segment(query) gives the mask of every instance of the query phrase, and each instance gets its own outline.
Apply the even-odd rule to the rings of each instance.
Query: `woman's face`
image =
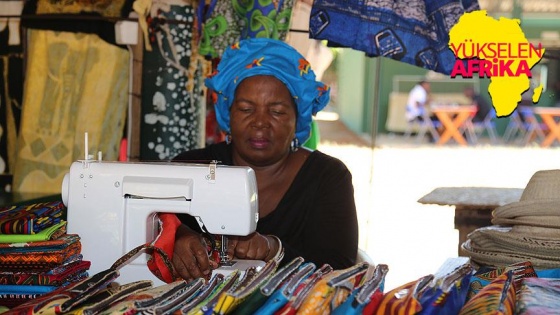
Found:
[[[294,102],[288,89],[281,81],[272,76],[254,76],[244,79],[237,88],[231,109],[230,118],[231,135],[234,153],[248,164],[256,166],[265,166],[277,162],[289,153],[290,144],[295,136],[296,120],[296,111]]]

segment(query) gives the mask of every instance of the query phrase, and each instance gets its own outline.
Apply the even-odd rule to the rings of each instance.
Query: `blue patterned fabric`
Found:
[[[312,9],[310,17],[310,37],[315,39],[328,40],[330,46],[342,46],[365,52],[369,57],[382,56],[449,75],[455,62],[455,57],[452,51],[448,48],[449,36],[449,31],[463,13],[479,9],[478,0],[382,0],[374,1],[352,0],[315,0]]]
[[[241,40],[227,49],[224,53],[215,73],[205,81],[207,87],[215,91],[218,96],[215,107],[217,120],[221,129],[226,132],[230,132],[230,111],[236,88],[245,78],[260,75],[268,75],[276,77],[286,85],[294,99],[297,109],[296,137],[301,145],[310,137],[312,116],[325,107],[329,101],[329,87],[322,83],[315,80],[315,75],[307,60],[290,45],[278,40],[263,38]]]

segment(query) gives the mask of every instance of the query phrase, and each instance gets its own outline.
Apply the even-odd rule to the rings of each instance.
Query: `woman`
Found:
[[[206,80],[206,85],[218,95],[216,110],[217,119],[221,129],[227,132],[227,141],[196,150],[185,152],[176,157],[175,161],[216,160],[226,165],[248,166],[255,170],[258,189],[259,219],[256,232],[246,237],[229,237],[228,248],[230,254],[241,259],[270,260],[281,245],[285,250],[284,262],[299,256],[318,265],[328,263],[335,268],[345,268],[354,264],[357,251],[358,230],[351,174],[341,161],[317,151],[312,152],[299,146],[309,137],[312,115],[323,108],[328,102],[328,88],[322,83],[315,81],[315,76],[308,63],[296,50],[281,41],[266,39],[248,39],[239,43],[226,50],[215,74]],[[208,275],[214,267],[208,259],[207,252],[196,224],[188,221],[193,218],[181,218],[184,223],[177,230],[172,263],[181,277],[189,279]]]

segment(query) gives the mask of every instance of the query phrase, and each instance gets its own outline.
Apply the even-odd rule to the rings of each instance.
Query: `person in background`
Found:
[[[425,108],[429,102],[430,84],[427,80],[423,80],[418,82],[409,93],[409,94],[406,106],[406,111],[405,115],[408,122],[411,122],[415,120],[420,120],[421,122],[424,118]]]
[[[477,107],[477,111],[475,115],[472,120],[474,122],[482,122],[486,118],[488,114],[491,110],[491,106],[481,95],[477,94],[472,86],[467,86],[464,90],[464,95],[471,101],[471,105],[475,105]]]
[[[229,237],[228,253],[236,258],[245,259],[270,260],[282,245],[284,252],[283,264],[299,256],[319,266],[326,263],[337,269],[350,267],[355,264],[358,246],[358,227],[351,173],[341,161],[319,151],[313,151],[300,147],[310,136],[312,116],[325,107],[329,100],[329,88],[317,80],[308,62],[295,49],[281,41],[261,38],[240,41],[225,51],[215,73],[205,81],[209,89],[217,93],[216,117],[220,127],[227,135],[225,142],[210,145],[205,148],[184,152],[175,157],[173,161],[186,161],[217,160],[226,165],[248,166],[255,170],[258,190],[259,219],[256,232],[244,237]],[[183,222],[176,231],[172,261],[178,274],[185,279],[208,276],[216,265],[209,259],[206,246],[199,228],[192,217],[185,215],[179,218]]]

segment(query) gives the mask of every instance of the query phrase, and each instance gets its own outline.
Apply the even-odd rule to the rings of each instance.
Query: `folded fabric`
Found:
[[[305,263],[299,267],[299,268],[291,277],[284,282],[284,284],[271,295],[260,308],[255,311],[254,315],[264,315],[273,314],[287,303],[292,296],[299,285],[302,282],[309,276],[313,273],[316,267],[314,263]]]
[[[212,311],[217,303],[219,298],[221,294],[233,288],[241,277],[241,272],[238,270],[234,270],[233,272],[227,275],[221,283],[217,285],[215,289],[209,294],[207,298],[202,301],[197,305],[193,305],[192,309],[188,311],[187,315],[201,315],[209,313],[212,314]]]
[[[282,284],[288,278],[297,271],[297,270],[304,261],[303,257],[296,257],[273,274],[268,281],[246,298],[244,303],[231,313],[234,315],[239,314],[252,314],[264,304],[269,298]]]
[[[0,256],[0,271],[31,270],[45,271],[60,265],[71,257],[81,252],[81,243],[78,235],[74,234],[68,234],[57,240],[44,241],[54,243],[50,246],[46,245],[43,247],[24,247],[11,249],[12,253],[3,253]],[[6,248],[2,251],[8,251]]]
[[[221,274],[215,274],[199,291],[197,295],[192,297],[185,301],[185,304],[181,306],[177,312],[180,314],[186,314],[194,308],[199,305],[209,297],[224,280],[224,276]]]
[[[13,206],[0,209],[0,234],[35,234],[52,225],[60,222],[63,214],[64,204],[60,201],[53,202],[47,202],[21,206]]]
[[[92,315],[109,307],[112,303],[116,303],[122,300],[128,296],[143,291],[152,287],[152,281],[148,280],[142,280],[122,285],[119,285],[115,282],[110,283],[107,287],[91,295],[92,296],[76,306],[65,312],[65,314],[86,315]]]
[[[60,314],[67,313],[73,307],[86,300],[90,297],[103,290],[119,275],[118,271],[109,269],[98,273],[95,275],[80,282],[73,283],[67,286],[62,287],[31,300],[11,309],[7,314]]]
[[[36,285],[0,285],[0,294],[42,294],[47,293],[53,291],[58,288],[56,286]]]
[[[538,277],[531,262],[527,261],[506,266],[502,266],[495,268],[484,267],[479,269],[472,277],[468,285],[468,291],[466,301],[470,300],[474,296],[482,289],[505,272],[512,271],[513,284],[517,294],[521,287],[522,281],[527,278]]]
[[[547,315],[558,314],[560,307],[560,279],[527,278],[523,280],[520,292],[517,297],[516,310],[516,314],[523,315]]]
[[[12,309],[17,307],[18,306],[29,302],[34,300],[43,295],[44,294],[0,294],[0,298],[1,304],[0,308],[3,306],[9,308],[7,309]],[[7,310],[3,312],[0,311],[0,314],[7,315],[8,311]]]
[[[67,266],[60,271],[55,273],[51,271],[43,272],[24,272],[20,271],[12,272],[0,272],[0,284],[25,285],[43,285],[60,286],[70,282],[75,282],[87,276],[87,271],[91,265],[91,261],[77,261]]]
[[[274,314],[289,315],[295,314],[309,293],[313,288],[323,277],[332,272],[333,272],[333,268],[328,264],[324,264],[321,268],[317,269],[314,273],[303,281],[298,285],[289,301],[279,310]]]
[[[15,243],[6,243],[0,244],[0,254],[32,253],[46,253],[59,251],[59,250],[64,248],[73,243],[77,242],[81,239],[78,234],[67,234],[57,239],[33,242]]]
[[[516,297],[513,282],[513,271],[507,271],[495,279],[489,284],[480,290],[474,297],[467,301],[459,313],[459,315],[491,314],[502,315],[514,315]]]
[[[230,314],[241,304],[248,299],[248,297],[268,282],[276,270],[281,260],[271,259],[265,265],[258,273],[254,267],[252,267],[245,271],[244,277],[232,290],[222,293],[213,310],[213,314]],[[270,301],[272,297],[267,300]]]
[[[379,264],[375,268],[373,276],[361,286],[355,289],[351,295],[338,307],[333,310],[332,315],[344,315],[349,314],[349,315],[372,314],[376,311],[383,296],[383,288],[385,277],[389,270],[387,265],[383,264]]]
[[[380,302],[375,314],[382,315],[389,315],[393,314],[410,315],[417,314],[422,308],[421,302],[419,300],[422,293],[427,287],[427,286],[434,277],[433,275],[427,275],[416,280],[409,282],[394,289],[385,294]]]
[[[352,292],[356,288],[362,285],[366,279],[364,276],[369,267],[369,263],[363,262],[342,270],[338,270],[328,274],[316,284],[309,293],[298,310],[298,314],[329,314],[344,302]]]
[[[58,238],[65,234],[66,234],[66,228],[67,222],[63,220],[62,221],[49,227],[44,229],[38,233],[34,234],[0,234],[0,243],[24,243],[29,242],[44,241]]]

